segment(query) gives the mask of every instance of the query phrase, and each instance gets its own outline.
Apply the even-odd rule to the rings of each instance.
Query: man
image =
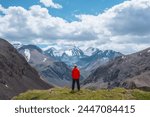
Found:
[[[75,83],[76,81],[77,85],[78,91],[80,91],[80,82],[79,84],[80,73],[79,68],[78,70],[77,65],[74,65],[74,67],[72,71],[72,91],[74,91]]]

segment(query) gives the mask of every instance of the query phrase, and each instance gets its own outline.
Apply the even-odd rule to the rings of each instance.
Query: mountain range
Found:
[[[80,49],[80,48],[76,46],[73,46],[68,49],[64,51],[55,49],[56,48],[52,47],[44,51],[45,54],[49,56],[62,61],[66,63],[67,65],[72,66],[73,64],[77,64],[80,68],[83,68],[90,64],[93,60],[94,61],[102,59],[104,60],[105,59],[107,63],[107,60],[113,59],[118,56],[122,56],[123,54],[120,53],[112,50],[103,50],[105,51],[100,50],[97,48],[90,47],[85,50],[84,51]]]
[[[137,88],[146,90],[150,90],[150,48],[149,48],[142,51],[132,54],[124,56],[118,57],[115,59],[104,65],[98,67],[83,83],[84,87],[101,88],[106,88],[123,87],[132,89],[133,88]]]
[[[0,38],[0,89],[1,93],[0,95],[0,99],[11,99],[12,97],[17,95],[28,90],[37,89],[48,89],[56,86],[62,87],[66,86],[70,87],[72,81],[71,74],[72,64],[77,64],[79,67],[83,76],[81,76],[81,82],[83,88],[91,88],[93,89],[106,88],[110,89],[116,87],[122,87],[132,89],[137,88],[150,91],[150,47],[142,51],[128,55],[124,55],[118,52],[111,50],[107,50],[103,51],[96,48],[91,47],[83,51],[79,47],[74,46],[68,50],[62,51],[64,52],[58,50],[54,48],[50,48],[44,51],[36,45],[27,45],[15,44],[14,47],[6,41]]]
[[[53,85],[60,86],[67,86],[71,84],[71,70],[73,65],[76,64],[77,64],[81,71],[82,76],[81,79],[84,80],[91,72],[92,71],[101,65],[102,65],[115,58],[122,55],[121,53],[113,51],[114,50],[108,50],[102,51],[96,48],[89,48],[84,51],[79,48],[75,46],[71,47],[71,48],[64,51],[55,49],[56,48],[52,47],[44,51],[37,46],[35,45],[23,45],[19,48],[17,48],[19,52],[20,53],[25,57],[29,64],[35,68],[46,81]]]
[[[105,64],[109,61],[112,60],[117,57],[123,55],[122,53],[111,50],[103,50],[105,51],[100,50],[97,48],[90,47],[85,50],[84,51],[80,49],[80,48],[76,46],[73,46],[68,49],[64,51],[62,51],[58,50],[53,47],[48,49],[43,52],[50,57],[54,58],[56,60],[61,61],[65,63],[69,66],[71,67],[75,64],[77,64],[80,69],[82,74],[83,74],[83,77],[87,77],[91,72],[101,65]]]
[[[52,86],[42,80],[35,69],[31,67],[22,55],[18,53],[18,51],[10,44],[6,41],[2,39],[0,39],[0,99],[11,99],[12,97],[17,95],[28,90],[37,89],[47,89],[52,88]]]
[[[149,81],[149,76],[150,76],[149,72],[150,68],[149,69],[150,63],[149,65],[150,55],[149,57],[150,50],[149,48],[145,50],[133,54],[127,55],[123,55],[122,53],[111,50],[106,50],[102,51],[97,48],[90,47],[85,50],[84,51],[79,48],[75,46],[71,47],[68,49],[64,51],[60,51],[52,47],[44,51],[38,47],[34,45],[26,45],[25,45],[18,49],[20,53],[25,56],[24,54],[28,55],[26,51],[25,52],[25,48],[30,50],[31,52],[34,47],[34,49],[38,51],[42,54],[41,55],[36,53],[37,54],[34,55],[32,51],[30,56],[32,56],[36,56],[32,59],[32,57],[30,61],[28,61],[31,65],[37,69],[41,69],[40,74],[47,81],[48,81],[54,85],[59,86],[65,86],[66,84],[70,84],[71,80],[70,81],[71,74],[67,74],[68,72],[71,73],[71,66],[73,66],[73,64],[77,64],[79,67],[83,76],[82,80],[84,81],[82,83],[83,87],[91,88],[89,87],[96,88],[112,88],[116,87],[135,88],[142,88],[149,89],[150,86]],[[45,60],[51,62],[43,66],[42,68],[43,62],[40,64],[39,63],[46,58]],[[47,65],[51,63],[61,63],[61,66],[60,64],[54,65]],[[61,79],[61,84],[57,84],[58,81],[56,79]],[[42,57],[40,56],[44,56],[41,60],[37,60],[35,59]],[[56,78],[56,74],[62,74],[57,78]],[[38,61],[37,63],[33,65],[34,61]],[[55,72],[50,72],[52,68]],[[61,77],[65,75],[65,79]],[[30,57],[27,57],[27,61],[28,59]],[[32,47],[32,49],[31,50],[30,46]],[[47,80],[50,79],[52,80]]]

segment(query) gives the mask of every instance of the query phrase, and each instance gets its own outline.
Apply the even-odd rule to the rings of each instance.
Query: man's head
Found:
[[[77,66],[78,65],[74,64],[74,68],[77,68]]]

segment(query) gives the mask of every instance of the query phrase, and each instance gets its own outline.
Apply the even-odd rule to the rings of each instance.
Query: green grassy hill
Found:
[[[81,91],[77,92],[78,91],[72,92],[71,91],[71,90],[67,88],[51,88],[53,89],[45,90],[36,90],[28,91],[24,93],[20,94],[20,95],[13,98],[15,100],[150,100],[150,92],[146,92],[141,90],[136,89],[132,90],[128,90],[121,88],[116,88],[111,90],[103,89],[98,90],[94,91],[95,90],[82,89]]]

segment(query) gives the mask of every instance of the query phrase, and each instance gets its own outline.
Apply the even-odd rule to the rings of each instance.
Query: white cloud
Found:
[[[54,1],[52,0],[40,0],[40,4],[41,3],[47,7],[56,8],[57,9],[61,9],[62,7],[60,4],[52,2]]]
[[[0,10],[4,15],[0,15],[0,36],[11,41],[20,41],[24,43],[45,44],[54,44],[60,48],[64,48],[64,45],[71,45],[75,44],[84,49],[90,46],[96,47],[102,49],[113,49],[117,51],[120,51],[124,53],[129,53],[137,51],[145,48],[150,47],[150,0],[133,0],[131,1],[127,1],[121,4],[115,6],[107,10],[103,13],[96,16],[92,15],[80,15],[76,16],[80,20],[78,21],[69,22],[59,17],[54,17],[50,15],[47,8],[43,8],[38,5],[31,6],[29,10],[25,9],[21,7],[14,7],[4,8],[0,5]]]
[[[0,11],[4,11],[2,10],[4,9],[1,4],[0,5]]]
[[[106,10],[104,13],[97,15],[99,16],[87,15],[81,15],[77,16],[80,20],[85,25],[91,26],[91,30],[92,28],[97,34],[101,36],[97,41],[98,43],[94,45],[98,45],[99,48],[113,48],[113,49],[127,53],[129,53],[137,51],[140,49],[144,49],[145,48],[150,47],[150,13],[149,15],[150,9],[150,1],[148,0],[130,0],[132,1],[127,1],[121,4],[115,6],[110,9]],[[101,43],[101,38],[105,40],[105,43]]]

